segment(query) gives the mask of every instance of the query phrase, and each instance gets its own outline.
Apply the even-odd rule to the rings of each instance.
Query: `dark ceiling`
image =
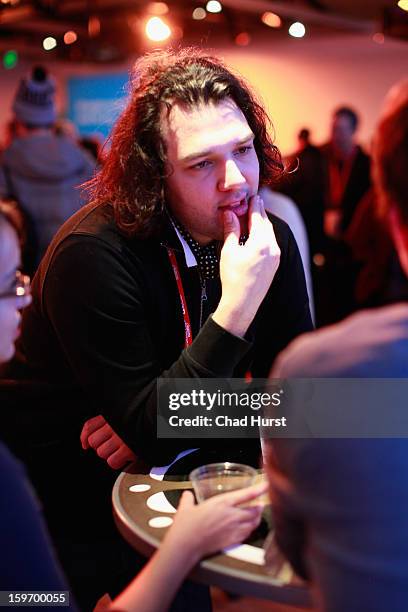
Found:
[[[149,11],[157,10],[157,3],[140,0],[0,0],[0,52],[12,48],[31,59],[43,57],[42,39],[47,36],[54,36],[59,44],[52,52],[55,58],[65,61],[88,60],[98,62],[120,61],[130,54],[142,51],[147,47],[143,28]],[[408,13],[397,7],[397,0],[302,0],[222,0],[223,10],[218,14],[209,14],[203,21],[194,21],[191,14],[195,7],[205,7],[205,1],[183,0],[167,0],[169,11],[165,16],[175,29],[176,37],[188,43],[207,43],[214,46],[220,42],[234,42],[238,34],[246,33],[246,44],[256,39],[287,36],[287,29],[292,21],[302,21],[306,26],[310,35],[326,35],[331,32],[364,32],[369,35],[380,32],[408,40]],[[262,23],[260,17],[266,11],[273,11],[282,18],[283,24],[280,30],[271,29]],[[73,29],[78,37],[74,44],[66,45],[63,41],[64,33]]]

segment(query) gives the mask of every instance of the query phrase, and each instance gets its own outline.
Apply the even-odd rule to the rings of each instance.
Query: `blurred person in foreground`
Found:
[[[230,460],[233,449],[243,464],[260,457],[258,440],[236,441],[157,439],[157,379],[242,377],[250,369],[254,377],[266,376],[276,355],[297,335],[312,328],[303,268],[294,237],[285,222],[267,214],[258,192],[259,184],[271,184],[282,171],[280,155],[268,132],[268,117],[248,86],[217,59],[195,49],[156,52],[140,58],[131,77],[129,102],[115,126],[107,159],[91,185],[92,201],[69,220],[57,234],[41,264],[32,285],[33,303],[24,313],[16,359],[4,373],[37,398],[23,453],[31,446],[35,424],[42,440],[38,453],[26,458],[65,570],[80,604],[107,590],[116,591],[134,562],[124,557],[124,546],[111,517],[111,491],[116,475],[109,467],[119,468],[135,455],[149,465],[169,465],[181,450],[206,446],[214,460]],[[208,590],[201,586],[200,596],[184,604],[184,609],[208,609]],[[55,488],[56,479],[76,495],[61,496]],[[83,453],[78,442],[84,420],[89,420],[82,434],[82,446],[98,451]],[[17,443],[24,435],[19,425]]]
[[[274,440],[270,448],[268,464],[278,544],[299,575],[311,581],[318,610],[334,612],[385,612],[401,612],[408,609],[408,442],[407,438],[355,439],[306,439]],[[358,313],[340,323],[298,338],[280,355],[271,373],[271,377],[294,378],[408,378],[408,304],[402,303]],[[391,89],[375,134],[373,152],[373,178],[383,222],[388,224],[391,236],[403,270],[408,277],[408,186],[406,170],[408,166],[408,80]],[[401,415],[401,435],[407,434],[402,428],[406,413],[405,406]]]
[[[38,265],[56,231],[84,202],[78,186],[93,176],[95,164],[90,156],[70,138],[55,133],[56,112],[55,99],[55,82],[48,74],[45,68],[38,66],[33,68],[31,74],[22,79],[16,92],[13,104],[13,138],[3,153],[0,165],[0,196],[11,198],[17,201],[30,225],[29,239],[36,245],[29,273],[33,273]]]

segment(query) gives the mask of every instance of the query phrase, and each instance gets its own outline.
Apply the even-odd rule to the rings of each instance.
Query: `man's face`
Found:
[[[168,206],[173,214],[199,243],[203,245],[212,241],[223,239],[223,211],[230,209],[239,217],[242,231],[246,231],[249,198],[258,192],[259,164],[253,143],[254,136],[242,112],[232,100],[228,99],[217,104],[201,105],[188,110],[175,103],[168,117],[163,114],[162,123],[162,130],[167,149],[168,172],[172,174],[166,179],[166,194]]]
[[[23,298],[18,298],[15,294],[16,271],[20,261],[20,253],[18,240],[15,231],[8,223],[0,221],[0,328],[0,363],[7,361],[14,355],[14,341],[16,340],[21,317],[19,309],[27,305],[28,301]]]
[[[353,138],[355,130],[352,122],[350,118],[346,115],[341,114],[333,117],[332,126],[332,141],[334,145],[338,148],[342,150],[348,150],[353,144]]]

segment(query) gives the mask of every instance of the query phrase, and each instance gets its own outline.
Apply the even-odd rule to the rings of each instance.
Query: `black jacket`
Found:
[[[155,435],[156,407],[156,377],[230,377],[242,375],[250,367],[254,377],[266,377],[277,354],[297,335],[312,328],[302,265],[293,236],[285,223],[273,216],[273,224],[282,255],[279,269],[268,293],[247,335],[249,342],[236,337],[220,328],[210,317],[198,334],[201,290],[198,269],[186,267],[181,246],[172,230],[158,238],[146,240],[124,238],[118,231],[112,219],[111,208],[89,205],[71,218],[56,236],[33,282],[33,303],[24,313],[21,339],[18,345],[19,359],[28,365],[24,376],[62,387],[77,387],[77,403],[82,406],[83,417],[102,413],[125,441],[140,455],[158,460],[160,453]],[[184,350],[184,328],[179,295],[165,245],[171,246],[176,252],[195,338],[189,350]],[[221,291],[220,282],[211,285],[208,297],[207,312],[215,310]]]
[[[21,423],[25,423],[28,439],[37,435],[43,444],[47,472],[53,462],[66,482],[71,478],[77,489],[80,474],[94,505],[101,478],[108,481],[104,491],[110,491],[112,478],[110,469],[93,452],[84,453],[80,447],[79,436],[84,420],[101,413],[137,455],[151,464],[163,465],[187,444],[156,439],[156,377],[230,377],[243,375],[250,366],[253,377],[266,377],[276,355],[296,336],[312,328],[303,270],[296,243],[287,225],[273,216],[274,228],[281,251],[281,261],[277,274],[245,340],[235,337],[218,326],[210,317],[198,334],[201,303],[200,279],[197,268],[187,268],[178,238],[170,230],[159,238],[143,240],[125,238],[114,224],[111,206],[88,205],[71,218],[56,235],[33,281],[33,302],[24,312],[17,356],[6,373],[9,378],[24,379],[24,383],[8,390],[24,393],[25,416],[19,416],[19,441],[24,439]],[[170,245],[176,252],[193,329],[194,342],[184,351],[184,327],[177,287],[164,243]],[[208,288],[207,313],[215,310],[220,296],[220,282],[215,280]],[[17,414],[15,405],[7,414]]]
[[[356,144],[356,153],[340,204],[340,208],[342,212],[341,229],[342,233],[345,232],[350,224],[357,206],[370,187],[370,159],[360,146]],[[329,174],[329,164],[332,153],[330,143],[319,148],[322,154],[323,174],[325,182],[325,189],[326,197],[325,208],[331,208],[330,197]]]

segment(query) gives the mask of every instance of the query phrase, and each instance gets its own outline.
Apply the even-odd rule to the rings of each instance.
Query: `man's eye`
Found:
[[[249,145],[246,145],[238,148],[236,152],[237,153],[241,155],[243,155],[249,152],[253,147]]]
[[[211,165],[211,161],[209,160],[203,160],[191,166],[191,169],[195,169],[199,170],[207,167]]]

